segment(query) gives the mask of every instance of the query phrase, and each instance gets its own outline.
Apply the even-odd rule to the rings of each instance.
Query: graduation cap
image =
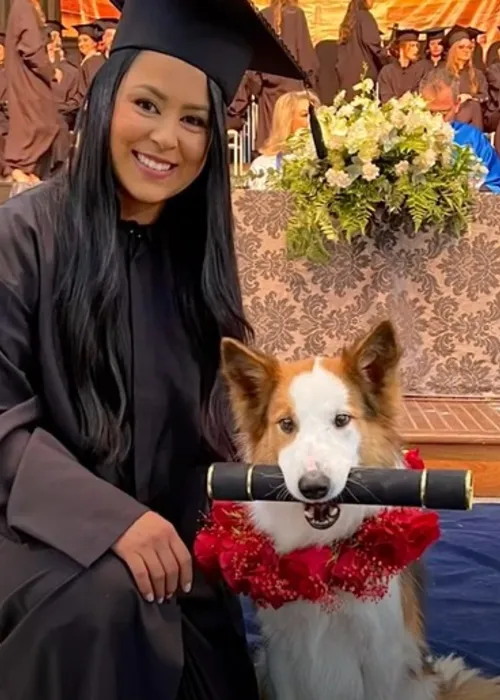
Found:
[[[112,0],[113,4],[122,11],[111,53],[128,48],[150,50],[171,55],[198,68],[215,81],[222,90],[226,103],[230,104],[247,69],[307,81],[307,77],[297,63],[288,49],[262,15],[249,0]]]
[[[5,45],[5,39],[6,35],[5,32],[0,32],[0,43],[1,45]]]
[[[98,42],[101,40],[103,31],[94,23],[87,23],[85,24],[81,24],[73,25],[73,28],[77,31],[79,35],[85,35],[92,39],[93,41]]]
[[[447,27],[435,27],[420,31],[422,34],[426,35],[427,42],[434,40],[440,39],[444,39]]]
[[[47,32],[50,32],[55,31],[61,33],[62,33],[62,31],[67,29],[60,21],[56,20],[47,20],[45,23],[45,28]]]
[[[95,24],[103,33],[109,29],[116,29],[119,20],[116,18],[100,18],[95,20]]]
[[[407,28],[409,29],[401,29],[395,27],[393,30],[393,36],[392,40],[400,42],[409,42],[418,41],[420,33],[420,31],[415,29]]]
[[[469,31],[469,36],[471,40],[477,39],[480,36],[486,34],[486,31],[482,30],[472,27],[467,27],[468,33]]]
[[[454,25],[446,36],[446,44],[450,47],[454,44],[464,39],[472,40],[477,37],[471,33],[470,28],[459,25]]]

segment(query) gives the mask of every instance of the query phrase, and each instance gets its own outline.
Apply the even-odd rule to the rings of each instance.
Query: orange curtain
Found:
[[[500,38],[500,33],[496,26],[500,19],[500,0],[375,0],[373,12],[382,31],[387,32],[390,26],[395,23],[412,28],[421,29],[437,26],[450,26],[456,23],[474,26],[488,31],[489,42]],[[322,40],[337,38],[337,32],[347,6],[347,0],[299,0],[299,4],[305,11],[313,39],[315,44]],[[63,20],[69,24],[87,21],[100,16],[113,16],[117,14],[107,0],[61,0]],[[256,5],[261,8],[269,4],[264,0],[256,0]]]

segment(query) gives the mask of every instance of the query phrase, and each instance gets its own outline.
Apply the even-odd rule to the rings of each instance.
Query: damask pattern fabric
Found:
[[[368,330],[376,321],[389,317],[395,323],[405,352],[403,366],[404,389],[407,395],[473,397],[500,396],[500,198],[486,194],[479,197],[470,231],[460,238],[430,230],[421,232],[379,229],[373,237],[358,237],[351,243],[331,244],[331,263],[324,265],[289,259],[286,253],[285,226],[293,211],[285,194],[237,191],[234,195],[238,260],[247,314],[256,331],[258,347],[287,359],[310,355],[333,354]]]

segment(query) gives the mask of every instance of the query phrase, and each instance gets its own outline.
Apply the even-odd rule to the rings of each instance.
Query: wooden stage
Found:
[[[473,470],[475,478],[475,493],[477,497],[490,498],[500,498],[500,402],[492,401],[418,398],[406,398],[401,430],[408,447],[418,447],[427,466],[437,468],[468,468]]]

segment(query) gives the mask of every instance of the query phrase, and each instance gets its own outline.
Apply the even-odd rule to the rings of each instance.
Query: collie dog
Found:
[[[315,545],[331,545],[354,534],[364,521],[379,512],[379,508],[353,505],[335,505],[331,502],[346,486],[350,469],[356,466],[402,467],[400,442],[396,425],[401,398],[397,371],[401,354],[392,324],[384,321],[363,339],[334,359],[321,358],[285,363],[225,338],[222,344],[222,368],[229,390],[232,408],[241,444],[241,458],[250,463],[280,464],[288,490],[300,503],[255,502],[248,505],[254,526],[271,538],[279,554]],[[500,700],[500,679],[485,679],[455,657],[432,659],[425,638],[421,607],[420,578],[411,567],[391,580],[387,594],[378,602],[364,601],[347,593],[338,593],[341,604],[330,611],[313,602],[299,600],[275,609],[266,607],[257,610],[264,640],[264,659],[260,670],[264,697],[274,700]]]

